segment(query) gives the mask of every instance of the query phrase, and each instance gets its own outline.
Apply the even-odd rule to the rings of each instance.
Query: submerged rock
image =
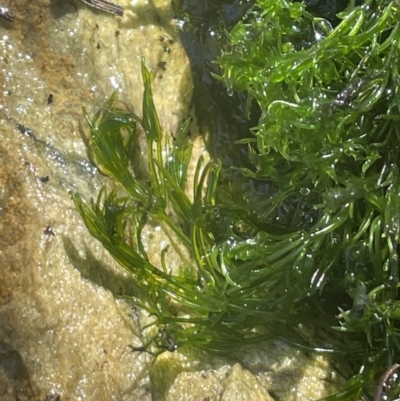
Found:
[[[120,99],[130,108],[140,113],[143,87],[140,71],[140,60],[144,56],[149,69],[156,72],[154,79],[154,94],[163,126],[173,133],[186,115],[192,87],[188,61],[167,19],[169,3],[154,7],[145,1],[138,1],[133,5],[125,1],[126,12],[124,18],[116,18],[71,1],[16,1],[12,3],[13,22],[0,21],[1,92],[0,97],[0,262],[1,270],[0,293],[0,338],[8,350],[0,361],[0,398],[39,400],[58,394],[61,400],[150,400],[150,385],[146,367],[146,356],[133,353],[128,345],[140,345],[128,307],[113,297],[132,291],[127,274],[119,268],[97,241],[90,237],[71,201],[69,191],[78,191],[90,199],[106,181],[88,161],[84,142],[81,137],[82,123],[86,129],[81,107],[85,106],[90,116],[103,104],[115,88],[121,90]]]

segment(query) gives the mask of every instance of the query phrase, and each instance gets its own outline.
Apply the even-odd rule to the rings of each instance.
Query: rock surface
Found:
[[[82,134],[83,119],[81,106],[92,116],[116,88],[121,91],[119,99],[140,115],[142,90],[140,60],[145,57],[147,67],[154,73],[154,99],[165,131],[174,133],[187,116],[192,90],[189,63],[172,22],[172,0],[118,0],[126,13],[120,18],[89,9],[82,3],[71,0],[14,0],[7,5],[15,16],[14,22],[0,21],[0,237],[0,400],[141,401],[152,400],[271,400],[271,394],[278,400],[311,400],[330,393],[325,382],[330,368],[325,360],[315,371],[315,360],[278,343],[252,348],[234,360],[207,356],[191,357],[190,364],[184,355],[164,353],[149,371],[148,355],[132,352],[128,345],[141,346],[139,321],[126,304],[115,299],[122,294],[132,294],[133,290],[128,274],[118,267],[99,243],[90,237],[71,201],[69,191],[78,191],[88,199],[96,196],[99,189],[106,181],[88,161]],[[308,392],[297,386],[311,376],[316,386],[306,385]],[[161,246],[153,246],[156,254]],[[201,153],[202,145],[195,146]]]
[[[0,240],[0,337],[2,344],[0,355],[0,399],[44,400],[46,396],[59,395],[61,400],[150,400],[150,386],[144,355],[133,354],[128,345],[141,345],[135,335],[126,305],[115,301],[114,297],[132,290],[126,276],[97,242],[90,237],[75,210],[68,191],[78,191],[88,198],[96,195],[104,180],[88,162],[80,130],[84,122],[81,107],[85,106],[92,116],[116,88],[121,90],[120,99],[140,114],[143,86],[140,71],[140,61],[144,56],[149,70],[155,71],[154,94],[163,126],[173,133],[186,115],[192,87],[188,61],[170,25],[161,22],[169,18],[170,2],[120,2],[126,8],[125,17],[118,18],[89,9],[81,3],[70,1],[34,1],[16,0],[10,6],[15,18],[14,23],[0,20],[0,85]]]

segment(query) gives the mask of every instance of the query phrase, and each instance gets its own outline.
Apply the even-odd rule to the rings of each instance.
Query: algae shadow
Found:
[[[95,256],[88,246],[84,243],[85,257],[82,257],[78,250],[71,239],[63,235],[62,239],[65,251],[71,263],[80,273],[83,278],[88,280],[97,286],[99,286],[111,292],[115,298],[120,298],[123,296],[138,296],[139,291],[130,277],[125,277],[112,271],[110,267]]]

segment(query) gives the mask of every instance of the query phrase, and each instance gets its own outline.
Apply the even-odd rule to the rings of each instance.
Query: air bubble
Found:
[[[304,219],[305,223],[309,224],[313,222],[313,217],[309,215],[307,215]]]
[[[300,190],[300,194],[306,196],[310,194],[310,189],[308,188],[301,188]]]
[[[232,95],[233,97],[233,90],[230,88],[228,88],[226,92],[227,92],[227,95],[231,97]]]

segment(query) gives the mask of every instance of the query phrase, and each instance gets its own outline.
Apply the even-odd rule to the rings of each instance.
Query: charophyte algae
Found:
[[[309,351],[324,352],[338,358],[352,356],[353,364],[347,387],[327,399],[370,399],[376,387],[375,400],[397,397],[398,389],[381,380],[383,373],[398,363],[400,354],[399,245],[400,223],[399,152],[400,127],[399,120],[400,3],[386,0],[352,1],[338,16],[338,24],[310,13],[303,3],[283,0],[259,0],[228,34],[230,43],[219,59],[224,74],[216,78],[224,82],[229,91],[244,92],[260,109],[259,122],[241,143],[247,144],[250,166],[235,168],[245,178],[268,183],[274,189],[266,196],[242,196],[243,202],[231,202],[237,188],[220,184],[221,161],[200,158],[193,182],[193,196],[189,197],[185,191],[191,147],[186,137],[188,121],[174,141],[163,134],[152,99],[150,73],[142,64],[144,87],[142,118],[117,106],[113,96],[102,111],[91,119],[87,116],[91,132],[89,149],[93,162],[115,181],[119,189],[109,192],[103,189],[96,201],[86,202],[77,194],[73,194],[74,201],[88,229],[132,275],[138,293],[130,300],[154,316],[153,324],[165,334],[149,339],[146,348],[155,354],[187,345],[215,352],[230,352],[244,345],[278,337]],[[140,233],[148,221],[157,221],[175,235],[193,257],[183,262],[179,274],[169,274],[164,258],[161,266],[151,265]],[[138,125],[142,126],[148,145],[148,180],[136,178],[133,172],[132,150]],[[327,347],[301,334],[299,323],[311,327],[325,320],[329,335],[344,342],[343,346]]]

